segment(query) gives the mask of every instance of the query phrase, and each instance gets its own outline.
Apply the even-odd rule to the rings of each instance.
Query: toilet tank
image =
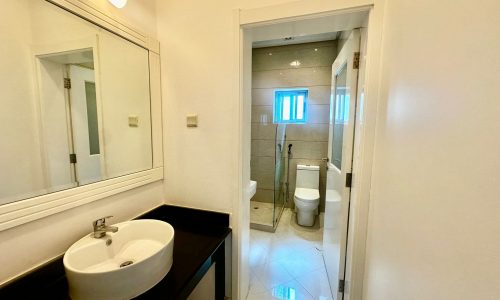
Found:
[[[319,189],[319,175],[320,170],[319,166],[307,165],[297,165],[296,184],[296,188],[302,188]]]

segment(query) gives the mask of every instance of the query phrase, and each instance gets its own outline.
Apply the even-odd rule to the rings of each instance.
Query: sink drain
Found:
[[[120,264],[120,268],[122,268],[130,265],[133,264],[133,261],[128,260],[130,261],[126,261]]]

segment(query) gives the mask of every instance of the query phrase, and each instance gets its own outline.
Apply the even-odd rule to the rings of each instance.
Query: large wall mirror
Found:
[[[0,12],[0,63],[0,101],[1,105],[0,132],[0,205],[80,186],[145,170],[152,168],[152,144],[149,59],[148,50],[97,26],[45,0],[4,0]]]

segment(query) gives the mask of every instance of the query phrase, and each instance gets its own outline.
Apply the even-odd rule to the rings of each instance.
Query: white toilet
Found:
[[[319,199],[320,201],[319,188],[319,166],[303,165],[297,165],[296,185],[294,197],[294,202],[296,207],[298,224],[304,226],[314,226],[315,215],[318,213]]]

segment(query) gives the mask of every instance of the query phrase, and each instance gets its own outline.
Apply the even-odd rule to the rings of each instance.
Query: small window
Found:
[[[283,123],[306,124],[306,115],[307,101],[308,91],[304,89],[300,90],[279,90],[275,91],[274,110],[274,123]]]

